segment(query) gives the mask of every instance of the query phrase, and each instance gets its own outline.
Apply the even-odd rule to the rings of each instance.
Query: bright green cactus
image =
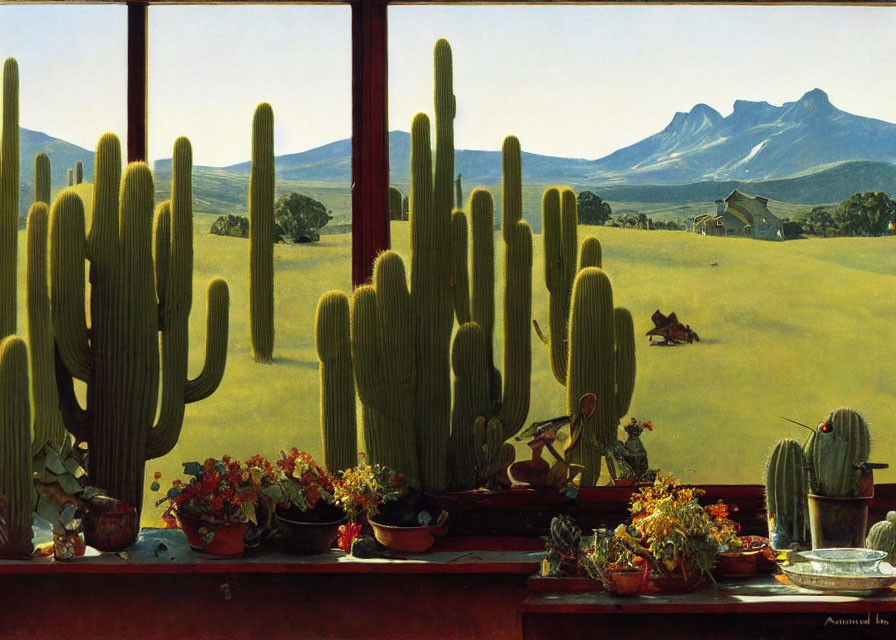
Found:
[[[635,359],[634,338],[631,315],[626,309],[614,309],[612,287],[606,274],[598,267],[587,267],[578,273],[574,281],[568,333],[567,410],[571,415],[576,411],[581,397],[589,392],[596,395],[596,408],[592,416],[580,422],[581,434],[572,434],[566,452],[568,461],[586,467],[582,480],[583,485],[593,485],[599,477],[601,458],[606,456],[616,441],[619,420],[628,410],[634,386],[635,374]]]
[[[896,560],[896,511],[889,511],[886,516],[885,520],[876,523],[870,528],[866,542],[867,547],[873,549],[887,552],[888,554],[884,560],[892,565]]]
[[[418,458],[414,425],[414,397],[417,363],[415,343],[409,339],[408,330],[413,318],[404,265],[397,253],[387,251],[379,255],[374,266],[374,284],[360,287],[353,294],[351,316],[352,327],[351,344],[357,390],[362,406],[362,424],[367,453],[371,462],[385,465],[403,472],[413,486],[419,484]]]
[[[806,453],[809,489],[813,494],[830,497],[846,497],[858,495],[859,481],[863,471],[861,465],[868,462],[870,447],[870,438],[867,424],[860,414],[849,408],[840,408],[831,412],[826,421],[820,424],[810,438],[806,446]]]
[[[74,192],[64,191],[53,204],[50,222],[51,307],[58,350],[57,375],[63,418],[67,429],[79,440],[89,443],[91,482],[122,501],[141,509],[145,460],[163,456],[173,448],[180,436],[185,404],[201,400],[213,393],[222,378],[226,360],[229,295],[225,281],[217,279],[209,284],[205,365],[196,379],[187,379],[188,327],[192,296],[192,240],[191,149],[185,137],[175,141],[170,205],[158,207],[153,244],[153,179],[145,163],[129,164],[122,179],[120,143],[115,135],[105,134],[98,144],[95,163],[93,220],[86,244],[83,204]],[[84,259],[90,259],[90,328],[88,333],[85,315]],[[87,383],[87,407],[82,409],[72,387],[74,378]]]
[[[262,103],[256,107],[253,122],[252,151],[252,162],[249,191],[250,282],[250,322],[251,344],[254,359],[259,362],[268,362],[272,360],[274,337],[274,300],[273,249],[275,166],[274,159],[273,113],[270,104]]]
[[[805,544],[808,539],[808,511],[807,497],[808,493],[805,456],[802,448],[797,441],[789,438],[779,441],[775,446],[767,464],[765,485],[769,532],[772,546],[777,549],[788,549],[792,543]]]
[[[19,91],[18,65],[15,59],[8,57],[3,66],[3,83],[2,130],[0,130],[0,339],[16,332],[17,243],[19,207]]]
[[[51,196],[51,170],[49,157],[43,152],[35,156],[35,186],[34,201],[43,203],[49,205]]]
[[[322,436],[325,466],[331,473],[353,467],[357,460],[357,436],[355,402],[355,388],[352,362],[350,328],[350,316],[348,299],[342,292],[332,291],[325,294],[319,301],[316,319],[316,341],[320,362],[320,388]]]
[[[54,337],[50,306],[48,283],[48,264],[49,208],[44,202],[37,202],[30,207],[27,219],[26,280],[26,305],[28,313],[28,339],[31,367],[31,393],[34,437],[31,451],[36,456],[49,442],[58,452],[68,440],[68,434],[63,423],[59,407],[59,397],[56,383],[54,355]]]
[[[598,239],[594,237],[588,237],[583,243],[581,248],[579,270],[590,266],[602,268],[602,248]]]
[[[0,340],[0,558],[28,558],[32,550],[32,497],[30,415],[28,396],[28,354],[25,342],[17,336],[13,335]]]

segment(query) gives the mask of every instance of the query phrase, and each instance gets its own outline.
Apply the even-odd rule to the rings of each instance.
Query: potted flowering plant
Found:
[[[261,486],[259,474],[240,462],[224,455],[221,460],[210,458],[203,463],[195,462],[183,463],[185,475],[191,476],[189,480],[175,479],[164,497],[156,502],[157,506],[169,503],[162,517],[167,527],[179,527],[184,531],[191,548],[221,557],[236,557],[242,555],[244,548],[244,538],[250,522],[257,523],[255,507]],[[160,473],[156,471],[151,490],[159,490]]]
[[[334,486],[334,497],[337,505],[344,510],[349,522],[339,526],[339,537],[337,541],[339,548],[347,552],[351,552],[354,541],[370,531],[369,516],[375,513],[380,506],[389,501],[397,500],[407,492],[407,484],[405,476],[388,467],[378,464],[370,465],[366,459],[364,452],[358,454],[359,461],[356,466],[340,472]]]
[[[644,586],[649,568],[647,559],[642,555],[636,555],[635,550],[628,544],[632,536],[625,525],[619,525],[615,531],[604,529],[595,530],[592,542],[584,551],[581,563],[589,577],[600,582],[609,592],[621,595],[633,595],[639,593]]]
[[[346,513],[336,504],[335,492],[336,479],[320,466],[307,452],[293,448],[288,452],[282,452],[276,463],[276,481],[263,488],[262,493],[267,501],[274,506],[274,519],[283,539],[291,550],[300,553],[323,553],[330,549],[338,534],[338,528],[347,521]]]

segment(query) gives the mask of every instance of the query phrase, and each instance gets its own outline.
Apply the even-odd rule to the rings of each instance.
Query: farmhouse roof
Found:
[[[767,206],[768,202],[767,198],[760,196],[754,196],[735,189],[725,199],[726,210],[740,219],[746,224],[753,226],[757,217],[761,218],[778,220],[777,216],[771,213]]]

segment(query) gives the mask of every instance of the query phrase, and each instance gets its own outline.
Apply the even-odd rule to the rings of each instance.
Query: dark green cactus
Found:
[[[74,180],[75,184],[81,184],[83,181],[83,165],[81,161],[77,161],[76,164],[74,174]]]
[[[572,287],[576,273],[578,245],[577,240],[577,214],[575,194],[568,189],[561,190],[555,186],[544,191],[542,203],[543,234],[545,257],[545,279],[549,295],[549,345],[551,370],[557,380],[562,384],[566,383],[568,345],[567,344],[568,325]]]
[[[859,488],[859,482],[862,472],[860,465],[869,461],[870,439],[868,427],[862,416],[852,409],[840,408],[831,412],[826,421],[820,424],[807,443],[806,449],[809,489],[813,494],[831,497],[842,497],[857,496]]]
[[[0,340],[0,558],[28,558],[32,550],[32,498],[30,418],[28,395],[28,356],[26,344],[19,336],[12,335]]]
[[[452,213],[451,224],[450,254],[451,264],[450,283],[452,290],[455,314],[458,324],[463,324],[471,321],[470,298],[469,294],[470,286],[468,271],[468,258],[467,241],[468,231],[467,218],[463,211],[458,209]]]
[[[72,169],[68,169],[67,172],[67,178],[66,176],[67,186],[69,187],[73,186],[74,182]]]
[[[353,467],[357,460],[357,437],[354,378],[351,353],[350,316],[348,299],[342,292],[332,291],[325,294],[319,301],[316,319],[316,341],[320,364],[320,387],[322,436],[325,466],[331,473]]]
[[[457,174],[455,181],[455,207],[459,209],[463,207],[463,197],[462,178],[462,174]]]
[[[500,375],[494,366],[493,343],[495,320],[495,259],[494,236],[494,205],[492,197],[488,190],[480,188],[473,191],[469,201],[470,229],[469,239],[470,267],[469,279],[473,284],[470,290],[470,300],[471,320],[481,327],[485,341],[488,367],[491,372],[489,382],[489,394],[493,415],[500,406],[502,394]]]
[[[805,459],[803,449],[795,439],[783,439],[775,445],[768,462],[765,485],[769,532],[772,546],[777,549],[788,549],[793,542],[804,546],[808,539],[808,506],[807,499],[808,491]]]
[[[479,418],[485,424],[485,417],[491,415],[492,405],[489,395],[490,369],[484,332],[476,322],[469,322],[460,326],[452,344],[452,364],[455,377],[452,417],[452,430],[449,446],[450,468],[453,486],[466,488],[478,486],[478,472],[488,466],[482,450],[483,442],[479,442],[479,455],[477,459],[477,446],[474,439],[474,425]]]
[[[259,362],[271,362],[274,340],[274,286],[273,263],[274,191],[275,178],[273,116],[271,105],[262,102],[256,108],[253,121],[252,152],[252,164],[249,191],[250,283],[250,323],[251,345],[254,359]]]
[[[402,194],[397,188],[389,186],[389,208],[390,220],[394,221],[398,221],[402,220]]]
[[[143,162],[130,164],[121,179],[120,141],[113,134],[105,134],[98,143],[95,168],[93,221],[86,243],[83,205],[76,194],[66,190],[53,203],[50,225],[51,309],[58,348],[57,381],[65,427],[79,440],[87,440],[90,453],[90,475],[93,483],[125,502],[141,509],[145,461],[167,454],[179,439],[185,404],[203,399],[215,391],[223,375],[226,359],[229,296],[226,282],[216,279],[209,284],[205,364],[197,379],[187,380],[188,323],[192,297],[192,241],[191,150],[186,138],[176,140],[173,157],[171,203],[160,207],[155,220],[155,264],[153,258],[153,182],[150,170]],[[84,261],[90,258],[90,331],[88,336],[85,314]],[[81,408],[73,388],[73,378],[87,382],[87,408]]]
[[[49,157],[44,153],[39,153],[35,158],[35,185],[34,202],[40,202],[49,205],[51,196],[51,170]]]
[[[31,368],[31,397],[33,412],[33,432],[32,454],[37,455],[48,442],[59,452],[68,438],[59,408],[59,399],[55,376],[54,349],[54,338],[48,287],[48,264],[49,207],[44,203],[39,202],[32,205],[28,213],[27,222],[26,275],[26,305],[28,313],[28,339]]]
[[[474,450],[479,478],[479,486],[483,486],[488,489],[495,489],[502,488],[509,483],[507,472],[515,457],[515,451],[513,446],[505,441],[504,432],[504,425],[496,418],[486,421],[485,417],[478,417],[473,424],[473,434]]]
[[[15,59],[8,57],[3,66],[3,82],[2,131],[0,131],[0,339],[16,332],[17,312],[16,308],[17,264],[17,247],[19,204],[19,91],[18,65]]]
[[[870,528],[866,542],[867,547],[873,549],[887,552],[888,554],[884,560],[892,565],[896,560],[896,511],[889,511],[886,516],[885,520],[876,523]]]
[[[371,462],[382,464],[403,472],[413,486],[419,484],[419,467],[414,426],[414,395],[417,373],[416,345],[406,334],[414,316],[403,262],[398,254],[387,250],[378,256],[374,268],[374,283],[357,288],[353,294],[351,318],[352,328],[351,342],[357,392],[362,404],[362,421],[365,444]]]

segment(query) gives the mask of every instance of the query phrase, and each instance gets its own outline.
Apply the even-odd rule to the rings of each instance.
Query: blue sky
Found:
[[[432,111],[432,45],[438,37],[446,37],[453,46],[458,110],[456,141],[458,148],[498,149],[505,134],[519,135],[525,151],[595,159],[661,130],[675,114],[703,101],[727,116],[735,99],[766,100],[778,106],[817,86],[828,92],[833,103],[846,111],[896,122],[896,94],[891,63],[896,57],[896,7],[779,6],[397,6],[390,8],[390,128],[407,130],[416,111]],[[297,152],[351,135],[350,10],[345,6],[263,6],[166,6],[150,8],[149,131],[150,158],[167,156],[176,135],[191,137],[196,163],[225,165],[249,158],[252,110],[259,101],[273,104],[277,153]],[[0,57],[15,56],[21,65],[21,124],[90,148],[103,131],[125,132],[125,8],[117,5],[43,6],[0,5]]]

